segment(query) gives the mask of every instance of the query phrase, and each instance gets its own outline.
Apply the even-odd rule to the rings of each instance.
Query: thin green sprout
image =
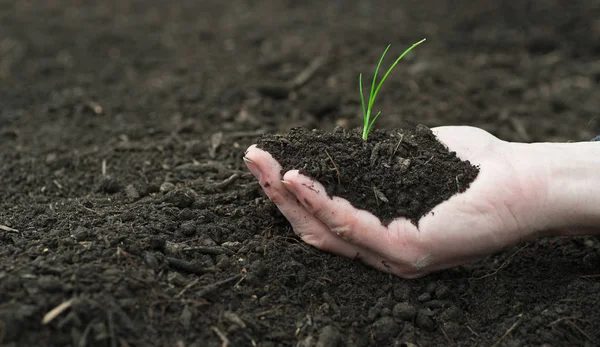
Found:
[[[371,119],[373,105],[375,100],[384,81],[385,81],[392,70],[403,57],[414,48],[426,40],[425,38],[413,45],[402,53],[387,71],[379,83],[376,88],[376,79],[378,75],[379,69],[386,53],[391,45],[388,45],[381,57],[376,67],[370,91],[368,104],[365,108],[365,101],[363,91],[362,72],[359,76],[359,86],[363,116],[363,128],[362,137],[365,142],[375,122],[382,112],[380,111]]]

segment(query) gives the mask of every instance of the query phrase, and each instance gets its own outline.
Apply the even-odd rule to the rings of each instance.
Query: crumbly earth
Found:
[[[413,280],[394,278],[351,260],[328,254],[302,244],[241,161],[244,151],[263,134],[284,133],[297,126],[333,131],[337,124],[349,130],[361,126],[358,73],[370,74],[385,45],[393,44],[387,56],[394,56],[424,36],[428,39],[400,62],[378,97],[378,129],[399,129],[407,122],[429,126],[465,124],[481,127],[509,141],[584,141],[600,133],[600,25],[600,4],[593,0],[520,2],[476,0],[338,1],[220,1],[94,0],[0,1],[0,346],[225,346],[341,346],[595,346],[600,340],[600,239],[596,237],[554,238],[525,243],[473,263]]]
[[[479,169],[467,161],[463,161],[438,141],[430,129],[423,125],[392,130],[374,129],[364,141],[361,129],[346,131],[340,127],[331,132],[314,129],[294,128],[289,133],[277,135],[266,134],[257,141],[257,147],[269,152],[283,167],[282,175],[289,170],[296,169],[324,185],[329,196],[339,196],[346,199],[356,208],[368,210],[379,218],[385,226],[398,217],[406,217],[418,226],[419,219],[428,213],[436,206],[454,195],[465,191],[477,176]]]

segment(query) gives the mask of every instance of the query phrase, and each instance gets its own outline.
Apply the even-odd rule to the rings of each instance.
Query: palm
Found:
[[[535,191],[529,183],[515,178],[515,171],[509,159],[512,155],[510,146],[482,130],[469,127],[443,127],[432,129],[439,139],[460,157],[480,166],[481,173],[465,193],[455,196],[439,205],[429,214],[420,220],[418,228],[402,217],[384,228],[376,217],[369,212],[356,209],[343,199],[327,197],[322,186],[293,170],[285,173],[283,184],[279,174],[281,167],[270,155],[252,146],[245,155],[253,163],[247,163],[248,167],[259,180],[265,192],[287,218],[295,231],[305,242],[322,250],[353,258],[358,258],[381,270],[391,272],[402,277],[416,277],[432,271],[459,265],[517,242],[526,237],[523,233],[528,228],[514,211],[518,208],[520,217],[523,208],[519,205],[522,199]]]

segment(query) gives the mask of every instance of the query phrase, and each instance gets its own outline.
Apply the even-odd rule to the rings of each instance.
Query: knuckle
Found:
[[[336,225],[330,226],[330,228],[331,232],[342,239],[350,243],[354,243],[355,240],[354,240],[352,227],[348,224],[338,224],[340,225]]]
[[[300,236],[305,243],[318,249],[323,250],[327,248],[327,243],[324,237],[311,233],[301,234]]]

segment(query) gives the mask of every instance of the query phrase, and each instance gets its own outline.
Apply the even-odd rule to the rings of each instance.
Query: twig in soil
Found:
[[[53,184],[60,190],[64,189],[63,188],[63,186],[55,179],[54,181],[53,179]]]
[[[400,138],[398,143],[395,148],[392,154],[392,158],[397,152],[397,151],[399,148],[403,140],[403,135],[405,134],[400,134]]]
[[[210,328],[215,332],[215,333],[221,340],[222,342],[221,347],[228,347],[229,343],[229,341],[225,334],[224,334],[216,327],[214,326]]]
[[[90,332],[92,328],[94,322],[93,320],[89,322],[81,336],[79,340],[78,346],[81,347],[85,347],[87,344],[87,339]]]
[[[374,167],[377,161],[378,155],[379,155],[379,151],[381,147],[381,143],[377,142],[371,151],[370,158],[370,166],[373,167]]]
[[[439,327],[442,332],[448,343],[448,346],[451,346],[452,344],[451,340],[449,338],[445,330],[442,325],[439,325]]]
[[[195,285],[199,282],[199,280],[198,278],[193,281],[185,286],[179,293],[175,295],[175,298],[179,298],[180,297],[189,289]]]
[[[72,304],[74,300],[73,298],[62,303],[44,315],[42,322],[43,326],[49,323],[57,317],[66,310],[71,307]]]
[[[316,57],[303,71],[301,71],[290,83],[290,87],[293,89],[298,88],[302,86],[308,82],[323,65],[324,65],[328,58],[327,54]]]
[[[0,225],[0,230],[6,231],[9,232],[20,232],[17,230],[12,228],[5,225]]]
[[[485,275],[478,277],[473,278],[476,279],[481,279],[486,278],[492,276],[496,274],[501,270],[506,267],[509,263],[515,256],[517,254],[525,248],[529,246],[528,245],[524,245],[516,251],[503,262],[497,269],[492,272]]]
[[[379,200],[380,200],[385,203],[389,203],[389,201],[385,195],[375,186],[373,184],[372,188],[375,195],[375,200],[376,198],[377,205],[379,205]]]
[[[101,168],[101,172],[103,177],[106,176],[107,172],[107,164],[106,159],[103,159],[102,161]]]
[[[522,313],[517,316],[518,318],[518,320],[505,332],[503,336],[492,345],[492,347],[494,347],[500,344],[500,342],[514,330],[520,322],[522,318],[523,314]]]
[[[202,267],[197,264],[181,259],[169,257],[168,256],[167,261],[169,266],[174,269],[180,271],[188,272],[193,274],[200,275],[211,272],[214,272],[214,269]]]
[[[424,166],[428,164],[434,157],[433,155],[432,157],[427,160],[423,165]]]
[[[574,323],[571,321],[567,319],[568,320],[565,320],[568,325],[569,323],[569,325],[577,330],[589,340],[592,340],[592,338],[584,331]]]
[[[236,314],[230,311],[227,311],[223,313],[224,318],[228,320],[231,323],[237,325],[241,328],[245,329],[247,326],[245,322]]]
[[[578,331],[588,339],[591,340],[593,339],[584,331],[573,322],[572,323],[571,319],[578,319],[575,317],[562,317],[550,323],[549,326],[552,326],[564,321],[572,327]]]
[[[577,275],[577,277],[582,278],[600,278],[600,274],[592,274],[588,275]]]
[[[467,324],[466,326],[469,330],[469,331],[475,335],[475,336],[479,337],[479,334],[473,330],[470,326],[470,325]]]
[[[196,294],[201,297],[206,295],[212,292],[217,290],[221,287],[231,283],[238,280],[242,280],[246,277],[241,277],[243,276],[239,274],[234,276],[233,276],[224,280],[213,283],[205,286],[201,288],[200,289]]]
[[[220,182],[213,185],[213,188],[220,189],[226,188],[227,187],[237,180],[240,176],[240,174],[236,173],[226,179]]]
[[[330,155],[326,149],[325,152],[332,163],[334,167],[333,171],[334,170],[336,171],[337,175],[338,184],[341,184],[341,175],[339,170],[336,164],[333,159]]]

